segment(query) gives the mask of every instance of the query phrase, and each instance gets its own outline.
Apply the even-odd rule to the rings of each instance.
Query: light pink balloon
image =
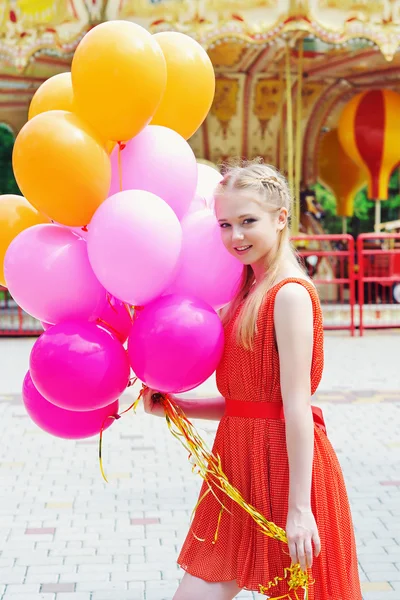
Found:
[[[205,203],[208,208],[214,208],[214,194],[218,184],[222,181],[223,177],[217,170],[210,166],[205,164],[199,163],[198,166],[198,181],[196,191],[196,195],[204,199]]]
[[[209,210],[206,200],[202,197],[196,194],[195,194],[194,198],[193,198],[185,215],[183,218],[184,219],[191,214],[196,212],[205,210]]]
[[[24,404],[28,414],[38,427],[50,434],[57,437],[68,439],[81,439],[93,436],[98,435],[102,428],[105,430],[109,428],[115,420],[109,417],[118,415],[119,404],[118,399],[105,407],[96,410],[81,412],[66,410],[58,407],[47,401],[39,392],[36,388],[28,371],[24,379],[22,396]]]
[[[82,238],[85,239],[87,238],[87,232],[88,234],[87,228],[81,227],[72,227],[64,225],[53,220],[52,219],[52,223],[59,226],[64,228]]]
[[[154,193],[168,203],[180,219],[184,215],[196,190],[197,180],[197,165],[194,153],[188,143],[176,132],[166,127],[155,125],[149,125],[131,140],[127,142],[126,146],[121,152],[122,190],[138,189]],[[118,161],[119,149],[117,145],[111,154],[112,176],[110,191],[110,196],[120,191],[120,181]]]
[[[174,293],[198,297],[211,306],[217,309],[228,303],[234,296],[239,284],[243,268],[242,264],[228,252],[222,242],[220,229],[215,214],[210,210],[203,210],[185,217],[181,223],[183,235],[182,250],[177,275],[166,293]]]
[[[110,197],[98,208],[91,221],[88,238],[88,255],[94,272],[99,280],[112,295],[126,303],[137,306],[146,304],[161,294],[169,285],[173,279],[181,249],[182,231],[177,217],[168,204],[152,193],[140,190],[129,190]]]
[[[100,315],[106,304],[106,292],[94,274],[88,259],[86,242],[67,229],[53,224],[44,224],[31,227],[20,233],[11,243],[6,253],[4,264],[5,276],[8,288],[15,301],[27,312],[39,320],[49,323],[58,323],[68,319],[94,320]]]

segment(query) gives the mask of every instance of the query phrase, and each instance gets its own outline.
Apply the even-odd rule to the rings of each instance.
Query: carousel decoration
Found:
[[[337,215],[343,218],[343,233],[346,233],[347,218],[353,215],[353,206],[355,194],[365,185],[367,177],[365,169],[354,162],[344,150],[340,142],[337,129],[333,129],[323,135],[320,143],[318,167],[319,167],[319,179],[322,184],[333,192],[336,199],[336,207]]]
[[[34,2],[30,0],[3,0],[0,9],[0,120],[17,134],[27,119],[28,107],[33,96],[42,83],[54,75],[62,74],[53,91],[64,102],[68,102],[68,78],[73,54],[83,36],[93,27],[103,21],[122,20],[132,21],[163,39],[164,34],[185,34],[201,44],[211,60],[216,76],[214,101],[203,125],[196,131],[187,123],[183,132],[197,156],[217,166],[232,156],[249,157],[260,156],[267,162],[277,165],[287,176],[294,195],[292,227],[294,232],[315,233],[320,224],[303,217],[300,189],[310,188],[319,178],[319,153],[324,131],[337,128],[341,112],[355,95],[380,87],[399,91],[400,55],[400,0],[373,0],[366,2],[347,0],[204,0],[65,0]],[[154,123],[172,123],[171,107],[163,106],[154,118]],[[200,70],[211,95],[210,74],[201,70],[197,62],[196,73]],[[208,111],[208,99],[204,106],[195,106],[200,116]],[[40,111],[41,98],[37,97],[31,111]],[[351,216],[351,201],[346,208],[346,216]],[[163,48],[171,69],[173,60]],[[342,182],[331,182],[329,187],[340,186]],[[377,220],[380,203],[376,202]],[[339,212],[343,201],[338,199]]]
[[[392,172],[400,160],[398,141],[400,133],[400,94],[391,90],[381,89],[364,92],[353,98],[345,108],[340,118],[338,132],[341,145],[350,158],[368,172],[368,198],[375,200],[375,229],[379,231],[381,220],[381,200],[387,200],[389,181]]]

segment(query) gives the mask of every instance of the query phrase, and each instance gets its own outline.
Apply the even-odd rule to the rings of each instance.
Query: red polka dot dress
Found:
[[[279,358],[274,339],[273,313],[276,294],[285,283],[292,282],[302,285],[310,292],[314,314],[314,345],[311,372],[311,388],[314,395],[321,379],[323,367],[323,328],[321,307],[315,288],[305,280],[290,278],[279,283],[270,290],[260,310],[253,352],[237,345],[234,330],[234,318],[227,326],[225,351],[217,373],[217,382],[220,393],[238,409],[227,411],[220,422],[212,451],[221,457],[224,471],[233,485],[240,491],[244,498],[268,519],[285,529],[288,506],[289,469],[285,437],[285,425],[282,418],[259,418],[267,403],[274,403],[273,409],[278,413],[282,402],[279,375]],[[179,565],[189,573],[209,582],[236,581],[239,587],[257,591],[278,576],[282,576],[286,567],[291,566],[287,546],[262,534],[253,520],[243,509],[217,491],[227,510],[223,511],[218,530],[218,538],[214,540],[221,508],[220,504],[210,493],[200,502],[178,560]],[[323,429],[314,415],[314,455],[312,489],[312,509],[316,519],[322,546],[320,556],[313,561],[312,577],[315,582],[310,588],[309,600],[362,600],[358,572],[355,541],[348,499],[340,466],[335,453]],[[295,594],[289,592],[287,582],[283,581],[269,591],[271,597],[295,598]],[[200,498],[208,488],[204,482]]]

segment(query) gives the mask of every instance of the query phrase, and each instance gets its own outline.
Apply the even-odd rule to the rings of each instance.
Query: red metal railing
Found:
[[[23,311],[14,301],[4,287],[0,286],[0,336],[36,336],[43,332],[43,329],[38,321]]]
[[[355,277],[354,262],[355,246],[353,237],[347,234],[339,235],[328,235],[296,236],[292,239],[308,275],[312,278],[319,293],[324,316],[324,328],[328,330],[349,330],[353,337],[355,330]]]
[[[400,234],[371,234],[361,234],[357,241],[357,254],[353,237],[349,235],[326,235],[296,236],[292,238],[305,269],[314,282],[318,290],[324,315],[324,328],[330,330],[349,330],[352,336],[358,326],[361,336],[366,328],[381,328],[400,327]],[[42,333],[42,328],[39,322],[22,311],[15,303],[5,289],[0,286],[0,336],[33,336]]]
[[[369,233],[360,235],[357,240],[357,251],[359,267],[358,280],[359,322],[360,335],[363,335],[364,329],[375,329],[400,327],[400,234]]]

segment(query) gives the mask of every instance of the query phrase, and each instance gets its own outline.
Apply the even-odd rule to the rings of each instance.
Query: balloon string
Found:
[[[126,303],[123,304],[123,305],[127,312],[129,316],[132,323],[133,323],[133,316],[130,308],[128,304]]]
[[[114,305],[112,303],[111,299],[111,295],[108,291],[106,297],[107,297],[107,301],[112,310],[116,313],[118,313],[118,311]]]
[[[117,330],[106,321],[100,318],[98,318],[97,321],[97,323],[105,325],[108,329],[110,329],[117,337],[121,334]]]
[[[100,431],[99,442],[99,463],[101,474],[105,482],[109,483],[104,470],[102,454],[102,448],[103,436],[105,425],[108,419],[118,420],[123,415],[133,409],[135,413],[138,404],[143,394],[143,390],[141,390],[137,399],[125,410],[118,414],[107,416],[104,420]],[[127,387],[130,387],[136,383],[137,379],[136,377],[130,380]]]
[[[126,147],[126,144],[120,141],[118,143],[118,165],[119,183],[119,187],[121,192],[123,190],[122,171],[122,163],[121,154],[122,150]]]

